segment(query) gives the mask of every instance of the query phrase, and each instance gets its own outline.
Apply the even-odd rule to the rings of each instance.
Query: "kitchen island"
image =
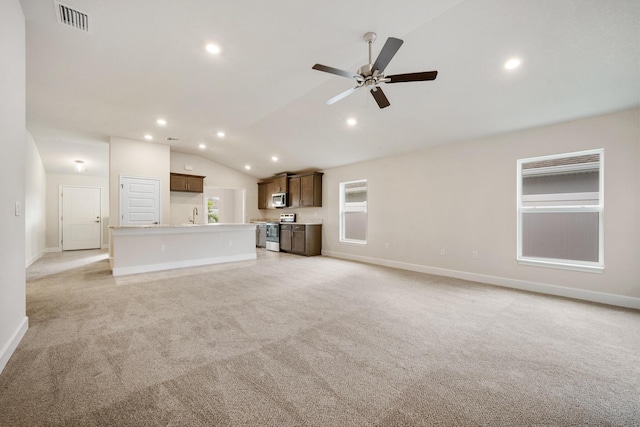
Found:
[[[153,225],[111,226],[109,258],[113,275],[115,276],[213,264],[256,259],[255,224],[181,224],[179,225]]]

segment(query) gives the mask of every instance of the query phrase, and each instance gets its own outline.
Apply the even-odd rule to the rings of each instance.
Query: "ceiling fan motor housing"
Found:
[[[357,74],[363,77],[364,81],[358,83],[361,85],[368,86],[377,84],[377,80],[374,76],[373,69],[373,64],[366,64],[357,69]]]

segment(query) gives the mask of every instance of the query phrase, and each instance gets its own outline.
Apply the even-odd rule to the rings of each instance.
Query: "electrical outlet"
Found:
[[[228,242],[228,246],[232,246],[233,244],[233,243],[230,239]]]
[[[444,248],[441,248],[440,251],[440,255],[442,256],[446,255],[446,252]]]
[[[384,249],[389,249],[389,244],[387,241],[384,246],[386,248]]]
[[[161,251],[165,251],[166,248],[164,244],[162,244],[161,246],[160,244],[160,249]]]
[[[478,259],[479,257],[478,251],[473,251],[472,256],[473,259]]]

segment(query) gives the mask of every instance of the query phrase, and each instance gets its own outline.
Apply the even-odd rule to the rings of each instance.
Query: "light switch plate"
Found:
[[[15,216],[20,216],[22,212],[21,207],[21,203],[20,201],[16,201],[15,204]]]

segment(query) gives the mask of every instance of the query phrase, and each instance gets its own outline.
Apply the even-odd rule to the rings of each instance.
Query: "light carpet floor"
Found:
[[[113,278],[104,251],[84,251],[47,254],[27,271],[27,312],[30,328],[0,377],[0,426],[78,425],[83,426],[261,426],[560,425],[640,425],[640,312],[324,257],[308,258],[259,250],[255,261]]]

